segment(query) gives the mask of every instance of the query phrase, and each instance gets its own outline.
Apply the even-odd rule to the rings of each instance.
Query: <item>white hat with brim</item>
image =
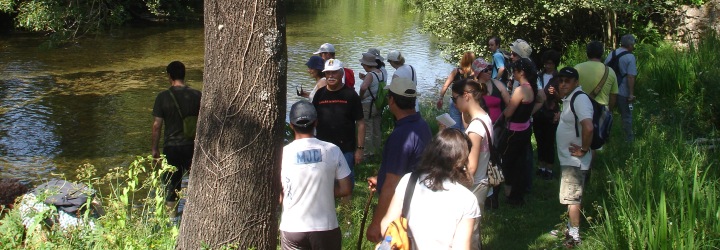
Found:
[[[376,61],[376,57],[374,54],[370,53],[364,53],[363,52],[362,57],[359,61],[360,63],[368,66],[372,66],[374,67],[378,65]]]
[[[330,71],[335,71],[343,69],[343,66],[341,61],[336,59],[328,59],[325,63],[324,67],[323,72]]]
[[[417,92],[416,85],[410,78],[399,77],[392,80],[391,84],[384,88],[395,94],[406,97],[417,97],[421,95],[421,94]]]
[[[532,49],[530,45],[525,41],[521,39],[517,39],[517,40],[510,44],[510,46],[511,50],[517,54],[522,58],[529,58],[532,53]]]

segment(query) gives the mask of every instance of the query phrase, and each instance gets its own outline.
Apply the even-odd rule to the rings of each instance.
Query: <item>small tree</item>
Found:
[[[286,98],[286,67],[285,18],[282,1],[216,0],[206,0],[205,5],[205,61],[203,97],[199,116],[192,172],[188,188],[188,200],[181,225],[177,249],[198,249],[204,246],[215,248],[230,244],[236,245],[241,249],[275,249],[277,245],[277,222],[279,186],[279,171],[285,122]]]

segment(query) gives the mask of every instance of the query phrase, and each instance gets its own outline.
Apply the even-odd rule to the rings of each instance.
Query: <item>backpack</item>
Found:
[[[388,91],[389,90],[385,89],[386,85],[386,80],[383,72],[380,73],[384,75],[382,79],[378,76],[376,72],[369,72],[372,74],[378,79],[378,85],[377,94],[376,92],[377,97],[372,94],[372,91],[367,90],[369,92],[372,99],[371,105],[375,106],[376,110],[382,112],[382,110],[388,105],[388,101],[387,94],[388,96]],[[372,107],[371,107],[369,116],[370,115],[372,115]]]
[[[505,85],[507,86],[510,79],[510,69],[513,67],[509,67],[506,65],[504,70],[500,77],[501,77],[500,81]],[[499,50],[495,53],[501,53],[499,54],[503,55],[504,60],[507,61],[505,55],[505,54],[502,50],[498,49]],[[493,61],[493,67],[496,71],[499,70],[495,61],[494,59]]]
[[[355,81],[354,72],[352,69],[347,68],[343,68],[344,74],[345,85],[349,86],[350,88],[354,88]]]
[[[624,51],[619,54],[616,54],[616,50],[614,50],[611,54],[611,59],[605,64],[609,67],[616,73],[617,81],[618,85],[622,84],[622,79],[627,75],[625,74],[621,74],[620,68],[619,61],[621,57],[628,54],[633,54],[629,51]]]
[[[570,104],[571,110],[575,117],[575,127],[576,137],[580,137],[578,125],[579,121],[576,113],[575,114],[574,103],[575,99],[578,95],[583,94],[587,95],[592,104],[593,110],[593,116],[592,120],[593,128],[593,137],[592,142],[590,148],[594,150],[601,148],[609,139],[611,129],[613,120],[612,114],[608,107],[599,103],[592,98],[584,92],[578,91],[571,97]]]
[[[172,98],[180,116],[183,122],[183,130],[182,130],[184,138],[190,140],[194,140],[196,133],[196,131],[198,116],[184,116],[182,112],[175,96],[173,93],[172,89],[169,90],[170,95]]]

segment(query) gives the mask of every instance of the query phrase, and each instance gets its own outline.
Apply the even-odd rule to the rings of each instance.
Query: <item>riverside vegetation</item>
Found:
[[[583,206],[583,249],[720,249],[720,174],[717,149],[695,143],[697,138],[717,138],[720,121],[720,87],[714,81],[720,78],[720,39],[715,35],[706,35],[699,43],[686,48],[676,48],[673,44],[645,45],[639,44],[635,52],[639,65],[636,89],[638,100],[635,105],[634,122],[637,134],[635,144],[627,144],[618,139],[609,142],[594,161],[591,180],[588,184]],[[111,190],[100,194],[107,213],[97,221],[99,226],[94,231],[78,229],[65,232],[50,228],[44,236],[24,230],[17,211],[12,211],[0,220],[0,249],[116,249],[173,248],[179,229],[172,224],[164,211],[162,195],[152,196],[150,190],[160,190],[159,175],[173,168],[164,164],[154,168],[151,158],[140,157],[127,168],[116,168],[104,177],[96,177],[94,167],[82,166],[76,180],[84,182],[98,190]],[[559,180],[535,180],[526,205],[520,208],[501,205],[499,209],[488,211],[483,220],[483,243],[490,249],[549,249],[562,248],[561,240],[547,233],[551,230],[563,226],[565,209],[557,200]],[[376,174],[380,160],[376,157],[356,166],[357,182],[350,207],[338,207],[338,218],[344,235],[343,243],[344,249],[355,249],[363,211],[369,190],[363,179]],[[584,41],[570,45],[561,62],[567,66],[585,61]],[[443,112],[432,108],[432,103],[423,103],[422,113],[435,133],[437,126],[434,117]],[[621,127],[617,123],[613,130],[613,138],[621,138]],[[370,249],[372,244],[364,242],[364,249]]]

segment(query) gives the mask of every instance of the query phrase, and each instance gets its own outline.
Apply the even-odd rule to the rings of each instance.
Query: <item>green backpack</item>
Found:
[[[172,92],[170,89],[169,93],[173,100],[182,120],[183,120],[183,137],[189,140],[194,140],[196,132],[197,121],[198,117],[196,116],[183,116],[183,114],[177,101],[176,98]]]
[[[383,72],[383,79],[380,79],[376,72],[371,72],[378,80],[378,84],[377,97],[373,95],[371,91],[369,91],[370,94],[372,99],[372,103],[378,111],[382,112],[383,109],[387,106],[388,106],[388,101],[387,94],[388,96],[388,91],[389,90],[385,89],[386,85],[386,80]]]

